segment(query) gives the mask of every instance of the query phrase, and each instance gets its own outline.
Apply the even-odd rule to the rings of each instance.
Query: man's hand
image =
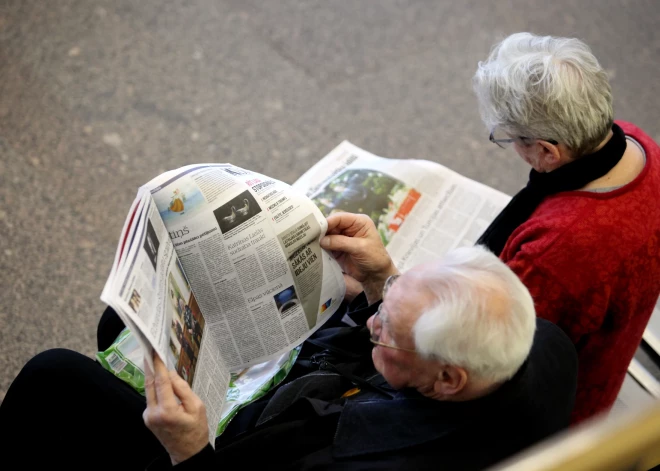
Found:
[[[332,215],[327,218],[328,228],[326,236],[321,239],[320,243],[323,248],[331,251],[345,273],[361,283],[370,304],[379,300],[385,280],[391,275],[398,273],[381,240],[373,221],[366,215],[341,212]]]
[[[344,300],[350,303],[364,290],[361,284],[356,280],[352,277],[344,273],[343,275],[346,288],[345,297],[344,295]]]
[[[147,402],[147,407],[143,414],[143,418],[146,425],[154,434],[169,453],[173,466],[199,453],[208,443],[208,429],[204,403],[193,392],[187,382],[182,379],[175,371],[170,371],[154,352],[154,363],[155,371],[153,376],[146,373],[149,369],[145,367],[145,391]]]

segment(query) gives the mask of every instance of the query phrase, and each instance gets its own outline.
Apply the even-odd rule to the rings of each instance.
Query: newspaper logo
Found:
[[[331,298],[321,305],[320,312],[322,313],[324,312],[331,306],[332,302],[332,298]]]

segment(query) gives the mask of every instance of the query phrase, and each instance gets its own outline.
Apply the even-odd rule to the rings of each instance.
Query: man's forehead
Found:
[[[392,284],[385,297],[384,302],[390,324],[397,330],[411,330],[414,324],[428,305],[433,302],[432,292],[429,288],[428,280],[423,275],[424,272],[419,270],[412,270],[405,273]]]

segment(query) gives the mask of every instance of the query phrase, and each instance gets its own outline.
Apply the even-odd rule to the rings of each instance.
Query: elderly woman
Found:
[[[559,325],[573,341],[579,356],[578,392],[572,419],[574,423],[609,409],[614,403],[660,291],[660,148],[649,136],[633,124],[613,120],[612,95],[607,75],[587,46],[577,39],[535,36],[526,32],[510,36],[494,47],[486,62],[480,62],[474,78],[474,88],[479,101],[482,118],[490,131],[490,141],[501,147],[512,146],[520,157],[532,167],[528,182],[478,240],[497,254],[521,278],[533,295],[538,315]]]

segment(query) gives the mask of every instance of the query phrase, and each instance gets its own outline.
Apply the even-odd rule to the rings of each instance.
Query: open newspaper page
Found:
[[[285,183],[227,164],[202,164],[184,167],[157,178],[145,186],[152,196],[158,212],[196,297],[210,335],[214,338],[229,369],[234,370],[275,358],[293,349],[324,323],[336,310],[343,299],[345,287],[340,267],[319,245],[320,237],[325,234],[327,223],[323,215],[309,199]]]
[[[124,229],[113,269],[102,295],[102,300],[114,308],[133,334],[130,342],[128,338],[116,351],[104,358],[105,363],[121,378],[123,373],[128,377],[132,377],[131,369],[143,367],[131,361],[144,358],[153,370],[152,357],[154,350],[170,369],[175,369],[189,384],[206,405],[210,439],[212,444],[223,407],[230,378],[229,373],[220,356],[219,352],[184,273],[166,229],[150,194],[143,190],[134,204]],[[141,383],[134,386],[143,389],[143,375]]]
[[[402,160],[381,158],[363,150],[345,140],[294,183],[294,187],[308,195],[326,216],[341,211],[367,214],[372,218],[388,251],[399,269],[405,270],[434,257],[438,257],[455,247],[473,245],[488,225],[511,199],[507,195],[463,176],[439,164],[422,160]]]

